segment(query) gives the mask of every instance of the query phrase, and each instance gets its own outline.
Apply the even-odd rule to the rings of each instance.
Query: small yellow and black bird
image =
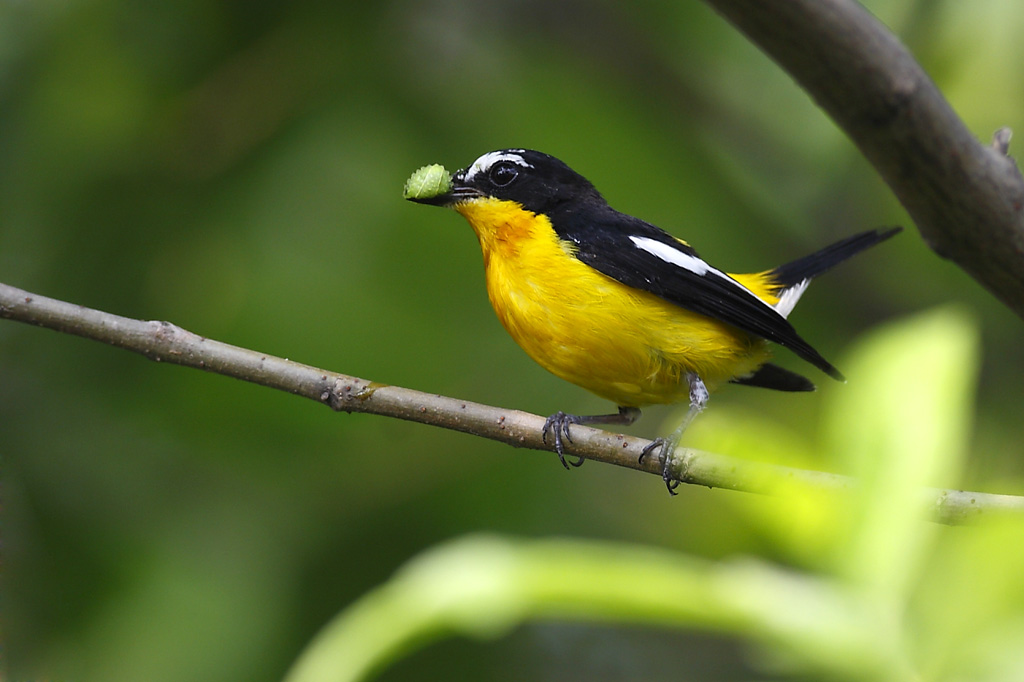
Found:
[[[706,406],[708,392],[727,382],[787,391],[811,391],[815,386],[806,378],[769,363],[769,341],[786,347],[833,378],[842,380],[842,374],[796,333],[787,318],[812,278],[855,254],[896,234],[901,228],[878,229],[857,234],[789,264],[759,273],[729,274],[705,262],[691,246],[655,226],[612,209],[589,181],[553,156],[527,149],[507,149],[486,153],[429,192],[405,195],[415,202],[452,207],[470,222],[482,249],[489,297],[497,316],[516,342],[539,364],[556,375],[617,404],[618,414],[582,416],[557,412],[544,423],[543,438],[550,436],[564,466],[563,439],[571,440],[570,424],[631,424],[640,416],[640,406],[688,401],[691,409],[673,435],[653,441],[640,458],[660,447],[664,481],[672,493],[678,484],[670,472],[670,456],[688,423]]]

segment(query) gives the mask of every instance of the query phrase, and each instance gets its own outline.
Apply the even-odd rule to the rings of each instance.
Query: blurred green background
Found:
[[[999,492],[1024,491],[1019,416],[1024,397],[1021,322],[960,271],[927,250],[892,196],[851,144],[786,76],[707,7],[697,2],[246,2],[202,0],[0,0],[0,282],[129,317],[167,320],[209,337],[372,380],[537,412],[601,413],[610,406],[534,366],[502,330],[486,300],[478,245],[461,217],[401,201],[405,177],[426,162],[459,169],[487,150],[522,145],[555,154],[589,177],[614,206],[683,236],[715,264],[733,271],[765,269],[861,229],[892,223],[911,227],[905,234],[819,280],[792,318],[800,332],[838,366],[852,337],[889,318],[955,300],[981,322],[984,359],[967,481],[944,482]],[[467,436],[371,416],[341,415],[295,397],[208,374],[154,363],[113,348],[7,321],[0,324],[0,452],[3,458],[4,654],[12,679],[260,681],[277,679],[321,625],[423,548],[476,530],[535,537],[567,535],[648,543],[711,558],[775,553],[735,493],[686,488],[670,499],[657,478],[592,464],[566,473],[551,454],[520,451]],[[547,623],[525,627],[492,644],[450,640],[386,670],[382,679],[644,679],[666,675],[684,658],[696,679],[747,679],[738,643],[705,635]],[[905,40],[974,132],[985,141],[1000,126],[1024,129],[1024,6],[1009,0],[878,2],[868,5]],[[756,414],[785,432],[814,433],[821,394],[785,396],[736,386],[713,396],[709,414]],[[672,411],[652,408],[632,432],[656,436]],[[781,350],[779,363],[828,381]]]

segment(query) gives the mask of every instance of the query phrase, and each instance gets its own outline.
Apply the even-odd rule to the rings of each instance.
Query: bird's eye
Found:
[[[498,187],[505,187],[512,183],[518,176],[519,172],[514,164],[509,162],[498,162],[491,169],[488,177],[493,184]]]

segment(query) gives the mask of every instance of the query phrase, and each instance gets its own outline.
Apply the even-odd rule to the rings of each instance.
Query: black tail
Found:
[[[794,392],[815,391],[815,385],[805,377],[770,363],[766,363],[749,375],[732,379],[731,383],[753,386],[788,392]]]
[[[785,289],[813,278],[852,256],[893,236],[901,231],[901,226],[867,231],[847,238],[830,245],[814,253],[774,269],[771,273],[776,281]]]
[[[860,252],[893,236],[901,231],[901,226],[868,231],[849,237],[802,258],[774,269],[769,273],[779,285],[777,293],[781,298],[774,308],[785,317],[797,302],[810,280],[834,266]],[[778,341],[837,380],[845,381],[841,373],[797,335],[794,342]],[[777,388],[779,383],[788,384],[793,382],[782,381],[775,370],[769,370],[763,376],[759,373],[741,380],[741,383]],[[795,386],[779,390],[805,390]]]

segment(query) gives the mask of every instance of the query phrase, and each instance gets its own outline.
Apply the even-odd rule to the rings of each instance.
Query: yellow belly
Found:
[[[740,330],[679,307],[650,294],[622,284],[572,257],[544,218],[521,211],[510,216],[504,202],[477,200],[472,207],[458,207],[478,233],[484,254],[488,295],[497,315],[511,336],[535,361],[554,374],[624,407],[687,401],[689,396],[687,373],[696,373],[710,389],[759,367],[769,356],[767,343]],[[487,212],[502,210],[502,221]]]

